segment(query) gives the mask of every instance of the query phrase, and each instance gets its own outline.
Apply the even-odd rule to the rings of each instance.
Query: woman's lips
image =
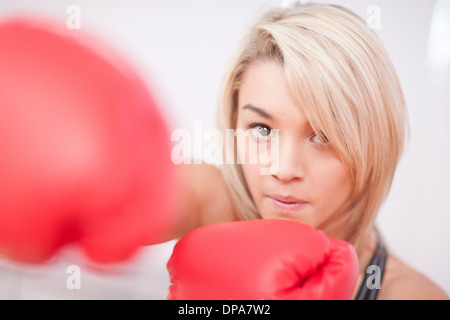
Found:
[[[306,201],[300,200],[293,197],[272,196],[268,196],[276,210],[282,213],[290,214],[294,213],[303,208],[308,204]]]

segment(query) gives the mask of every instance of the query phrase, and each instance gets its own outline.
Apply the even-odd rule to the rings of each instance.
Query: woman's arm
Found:
[[[220,170],[212,165],[204,163],[200,164],[181,164],[176,166],[175,171],[177,190],[174,190],[174,205],[176,221],[175,225],[171,233],[166,235],[160,242],[163,242],[180,238],[189,231],[200,226],[209,224],[237,220],[237,218],[232,206],[231,196],[228,190]]]

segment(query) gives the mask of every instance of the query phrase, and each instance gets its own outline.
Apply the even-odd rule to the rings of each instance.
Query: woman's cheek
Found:
[[[315,185],[314,183],[315,196],[318,201],[319,207],[322,213],[321,220],[323,221],[327,219],[340,209],[342,205],[346,202],[350,195],[351,191],[352,183],[343,166],[337,159],[332,159],[326,162],[315,172],[314,177]]]
[[[254,138],[247,131],[237,135],[237,150],[238,154],[237,156],[239,163],[242,167],[244,174],[246,180],[252,194],[254,190],[253,186],[257,185],[260,174],[260,168],[258,152],[258,145]]]
[[[258,191],[258,186],[262,186],[261,175],[259,174],[259,170],[258,165],[248,164],[243,164],[242,167],[243,168],[244,176],[250,191],[253,197],[255,198]]]
[[[251,164],[249,165],[254,165],[259,163],[258,146],[258,142],[255,137],[254,138],[249,130],[244,130],[240,129],[236,131],[236,142],[238,155],[237,156],[239,162],[237,163],[246,165]]]

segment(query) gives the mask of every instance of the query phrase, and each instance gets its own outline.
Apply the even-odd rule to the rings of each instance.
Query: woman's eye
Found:
[[[311,142],[323,145],[327,145],[329,141],[328,140],[326,136],[325,136],[321,131],[320,136],[315,133],[311,136],[310,140]]]
[[[322,143],[319,138],[316,134],[313,134],[313,135],[310,139],[311,142],[315,143],[320,144]]]
[[[273,132],[271,128],[265,125],[261,124],[252,124],[249,129],[254,137],[258,139],[268,139],[273,137]]]

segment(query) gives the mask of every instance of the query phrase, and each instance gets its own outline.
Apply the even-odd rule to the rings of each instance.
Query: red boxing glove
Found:
[[[193,230],[184,236],[175,246],[167,267],[170,274],[171,284],[168,299],[193,300],[228,300],[256,300],[261,299],[268,300],[289,299],[305,300],[322,299],[327,300],[352,299],[358,275],[358,259],[352,246],[343,240],[327,238],[322,231],[317,230],[312,227],[295,221],[275,219],[260,219],[256,220],[223,223],[204,226]]]
[[[42,262],[50,258],[66,243],[80,244],[90,259],[96,262],[113,262],[127,259],[142,245],[150,243],[164,233],[171,223],[170,200],[172,185],[169,132],[154,99],[142,81],[123,60],[81,31],[69,31],[65,26],[21,19],[0,24],[0,254],[24,262]]]

